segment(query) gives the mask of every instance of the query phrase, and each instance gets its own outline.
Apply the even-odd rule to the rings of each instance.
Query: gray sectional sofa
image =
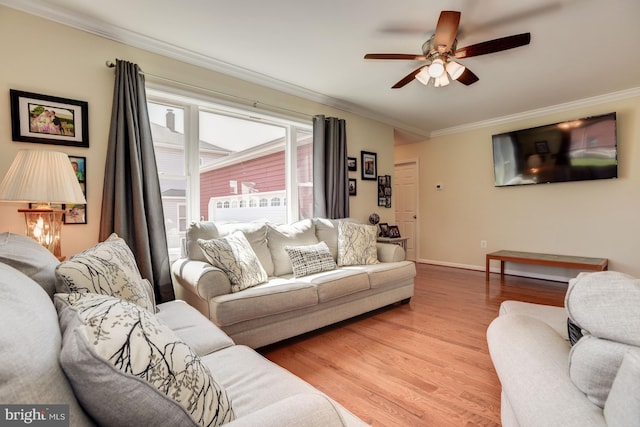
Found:
[[[9,405],[0,417],[24,417],[28,414],[52,414],[72,426],[105,425],[152,425],[156,426],[219,425],[203,421],[199,400],[210,398],[214,389],[213,406],[223,400],[227,403],[225,416],[216,418],[230,426],[365,426],[364,422],[312,386],[264,358],[248,347],[235,344],[232,339],[206,318],[183,301],[171,301],[149,309],[119,298],[87,292],[55,293],[67,286],[79,286],[75,273],[83,272],[81,263],[89,264],[91,257],[80,254],[61,265],[55,257],[31,239],[10,233],[2,233],[0,239],[0,406]],[[141,372],[128,372],[140,363],[146,366],[153,358],[146,353],[163,356],[158,367],[160,374],[184,361],[184,371],[174,369],[172,375],[181,378],[172,393],[163,394],[149,385],[155,381],[161,381],[160,391],[171,381]],[[91,266],[91,271],[109,283],[112,291],[120,292],[113,285],[127,274],[112,262],[121,255],[104,251],[90,255],[100,263]],[[101,351],[100,343],[108,343],[105,335],[87,333],[103,327],[114,340],[124,336],[129,337],[127,351],[117,358],[107,358]],[[174,399],[192,391],[187,384],[201,385],[208,371],[219,389],[201,387],[206,393],[190,395],[191,405],[179,406]],[[135,337],[155,338],[155,334],[170,336],[170,342],[162,346],[136,346]],[[143,284],[137,279],[125,279],[125,286]],[[123,334],[119,327],[136,329],[136,334]],[[61,285],[59,273],[66,268],[66,282]],[[105,319],[109,313],[114,323],[94,319]],[[199,374],[191,377],[194,367],[199,367]],[[99,314],[87,320],[80,315]],[[122,358],[133,363],[123,367]],[[176,358],[177,353],[186,355],[181,361]]]
[[[582,273],[570,281],[563,308],[516,301],[506,301],[501,304],[500,314],[490,325],[487,332],[489,351],[502,386],[501,413],[502,425],[506,427],[596,427],[639,427],[640,421],[640,280],[618,272]],[[569,334],[568,319],[571,319],[572,327]]]
[[[187,234],[184,256],[172,265],[172,273],[179,297],[195,307],[230,336],[237,343],[256,348],[307,332],[398,302],[408,302],[414,293],[415,263],[405,260],[404,250],[398,245],[376,242],[376,227],[361,224],[357,226],[373,233],[365,245],[344,248],[351,244],[346,231],[340,234],[340,230],[353,229],[354,220],[332,220],[315,218],[288,225],[276,225],[263,222],[233,223],[197,222],[190,225]],[[233,293],[233,284],[226,271],[215,266],[202,250],[201,242],[231,235],[239,230],[243,232],[266,274],[266,281]],[[300,248],[311,247],[325,242],[334,263],[333,268],[310,274],[297,274],[288,251],[293,247]],[[357,258],[372,249],[373,255],[360,263]],[[350,249],[356,253],[356,259],[347,260]]]

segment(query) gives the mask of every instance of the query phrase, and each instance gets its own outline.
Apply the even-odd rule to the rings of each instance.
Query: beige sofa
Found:
[[[173,400],[190,390],[189,384],[196,383],[207,376],[207,369],[228,398],[235,417],[228,426],[296,426],[362,426],[366,424],[333,400],[296,376],[269,361],[248,347],[236,344],[215,325],[183,301],[172,301],[157,305],[157,313],[153,314],[127,302],[115,301],[109,296],[92,293],[54,294],[57,285],[54,271],[61,265],[54,256],[30,238],[4,232],[0,237],[0,381],[1,425],[29,424],[27,417],[41,417],[43,413],[52,421],[46,425],[90,426],[94,424],[116,426],[193,426],[207,424],[192,416],[200,413],[198,397],[193,399],[190,411]],[[82,339],[82,329],[69,330],[68,319],[76,315],[60,303],[71,294],[110,302],[111,312],[120,306],[137,315],[132,322],[118,322],[123,329],[137,324],[156,323],[152,329],[144,328],[154,340],[153,329],[159,328],[176,337],[171,338],[171,357],[166,357],[163,362],[179,363],[178,349],[188,347],[184,362],[191,366],[205,366],[199,375],[180,382],[182,389],[166,395],[149,386],[148,382],[160,380],[153,374],[146,382],[143,373],[132,374],[123,372],[124,368],[109,364],[96,347],[90,350],[74,347],[73,342]],[[144,366],[151,359],[146,348],[131,338],[128,355],[134,366],[141,361]],[[105,279],[109,280],[122,272],[110,267]],[[73,361],[80,354],[90,359],[92,363]],[[163,374],[165,363],[159,363],[156,372]],[[109,321],[110,335],[119,336],[112,325]],[[88,348],[93,340],[83,340]],[[174,369],[173,375],[179,376],[182,372]],[[42,425],[42,421],[32,421],[34,425]],[[172,382],[161,378],[163,385]]]
[[[487,332],[489,351],[502,386],[502,403],[501,407],[502,425],[506,427],[551,427],[640,426],[640,280],[618,272],[583,273],[570,281],[564,307],[555,307],[516,301],[506,301],[501,304],[499,316],[490,325]],[[568,318],[578,326],[568,334]]]
[[[405,260],[404,250],[398,245],[373,242],[377,259],[375,264],[340,266],[335,269],[294,278],[291,262],[284,247],[311,245],[326,242],[334,261],[339,259],[340,241],[338,233],[341,220],[353,224],[353,220],[306,219],[305,220],[289,225],[275,225],[263,222],[225,224],[210,222],[193,223],[188,230],[185,247],[185,256],[172,264],[172,273],[179,297],[195,307],[230,336],[237,343],[256,348],[310,331],[398,302],[408,302],[414,292],[415,263]],[[197,239],[207,240],[229,235],[238,229],[243,232],[268,276],[267,282],[238,292],[232,292],[229,278],[225,272],[209,263]]]

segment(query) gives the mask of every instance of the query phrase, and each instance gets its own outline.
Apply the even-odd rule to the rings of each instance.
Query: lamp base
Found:
[[[26,228],[26,235],[32,238],[44,247],[48,249],[55,256],[61,260],[61,234],[63,210],[47,208],[40,208],[38,209],[19,209],[18,212],[25,214]]]

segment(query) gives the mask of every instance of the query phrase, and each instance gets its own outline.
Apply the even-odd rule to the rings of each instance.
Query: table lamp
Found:
[[[5,201],[36,203],[37,207],[29,209],[19,209],[18,212],[25,214],[26,226],[26,234],[48,249],[61,260],[61,237],[62,219],[64,211],[60,208],[54,208],[51,204],[86,204],[86,200],[67,154],[61,152],[45,150],[19,150],[17,155],[0,185],[0,200]]]

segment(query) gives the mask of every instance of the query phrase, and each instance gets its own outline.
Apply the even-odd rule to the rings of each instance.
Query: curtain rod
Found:
[[[263,106],[307,117],[312,118],[313,115],[278,106],[273,104],[265,103],[257,100],[253,100],[239,96],[191,84],[149,73],[140,70],[139,74],[157,79],[176,84],[196,90],[208,92],[217,95],[223,96],[244,102],[249,104],[255,108],[259,108]],[[117,65],[108,59],[105,63],[107,68],[115,68]]]

